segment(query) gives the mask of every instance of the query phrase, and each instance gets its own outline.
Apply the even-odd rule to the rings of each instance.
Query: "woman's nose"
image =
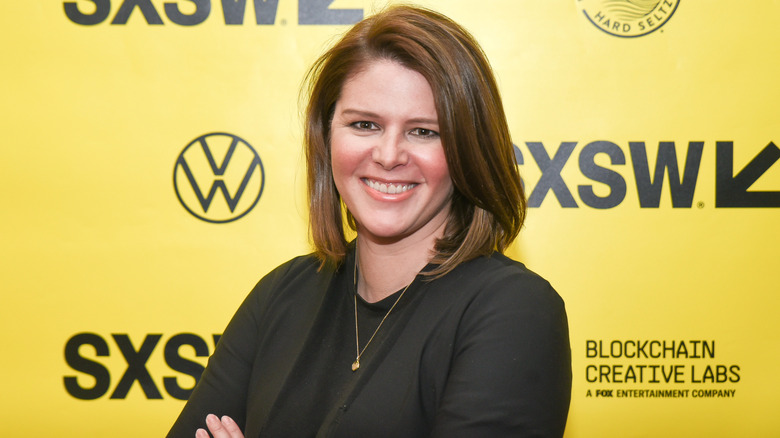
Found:
[[[386,133],[377,139],[377,143],[374,147],[372,153],[373,160],[384,168],[388,170],[407,163],[408,155],[405,146],[405,142],[402,134]]]

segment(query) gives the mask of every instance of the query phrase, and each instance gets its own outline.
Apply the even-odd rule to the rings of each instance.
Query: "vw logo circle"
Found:
[[[174,190],[182,206],[191,214],[201,220],[212,223],[225,223],[237,220],[249,213],[259,201],[264,187],[264,170],[259,154],[247,141],[233,134],[218,132],[203,135],[191,141],[182,151],[177,158],[173,175]]]

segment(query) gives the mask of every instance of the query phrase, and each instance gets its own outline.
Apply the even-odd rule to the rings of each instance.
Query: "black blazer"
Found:
[[[520,264],[498,253],[464,263],[442,278],[428,282],[416,280],[404,296],[404,307],[391,316],[396,319],[380,330],[368,356],[362,358],[359,373],[341,392],[342,396],[317,427],[317,437],[558,437],[563,436],[571,394],[571,359],[567,320],[563,301],[549,283]],[[247,438],[261,437],[268,422],[273,419],[274,406],[308,339],[318,335],[317,325],[329,320],[333,300],[340,299],[352,306],[352,298],[344,299],[342,285],[352,283],[354,250],[339,270],[324,268],[318,271],[319,261],[311,255],[295,258],[272,271],[257,284],[231,320],[195,390],[167,437],[192,437],[208,413],[231,416],[243,429]],[[354,325],[351,341],[354,349]]]

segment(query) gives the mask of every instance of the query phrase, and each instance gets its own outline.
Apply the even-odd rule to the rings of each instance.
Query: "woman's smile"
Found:
[[[400,194],[408,191],[414,188],[418,184],[412,183],[403,183],[381,182],[367,178],[363,178],[363,182],[369,187],[374,190],[378,191],[385,194]]]

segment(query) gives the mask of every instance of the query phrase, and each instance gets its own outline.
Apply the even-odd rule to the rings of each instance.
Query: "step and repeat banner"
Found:
[[[0,158],[2,272],[0,408],[5,436],[163,436],[181,409],[231,315],[260,276],[295,255],[309,252],[299,90],[306,67],[350,25],[387,4],[376,0],[53,0],[4,2],[0,7],[2,146]],[[418,2],[451,16],[474,33],[491,59],[501,87],[530,206],[527,224],[509,254],[550,280],[566,301],[570,322],[574,385],[566,437],[780,437],[776,411],[780,403],[780,151],[779,86],[780,2],[709,0],[431,0]]]

